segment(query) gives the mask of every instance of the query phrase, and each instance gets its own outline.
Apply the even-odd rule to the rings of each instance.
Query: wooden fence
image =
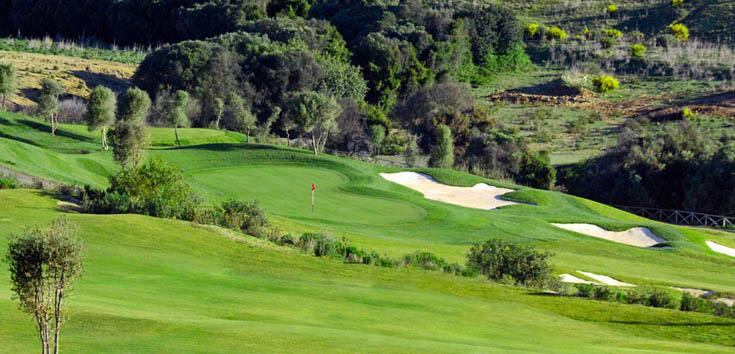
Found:
[[[648,218],[669,223],[680,225],[701,226],[730,229],[735,229],[735,217],[732,217],[702,213],[678,210],[662,209],[643,207],[638,207],[615,205],[617,208]]]

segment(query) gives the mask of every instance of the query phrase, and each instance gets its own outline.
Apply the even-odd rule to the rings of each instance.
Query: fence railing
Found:
[[[661,209],[645,207],[641,207],[614,205],[615,207],[647,218],[665,222],[679,225],[700,226],[731,229],[735,228],[735,217],[725,216],[679,210]]]

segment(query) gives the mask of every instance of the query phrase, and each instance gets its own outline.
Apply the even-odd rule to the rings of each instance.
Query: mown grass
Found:
[[[303,255],[292,250],[266,247],[256,240],[227,238],[209,229],[182,222],[132,215],[65,215],[79,226],[86,244],[85,273],[69,302],[71,315],[62,338],[62,349],[71,352],[373,352],[601,352],[620,353],[644,350],[675,352],[725,353],[735,344],[732,320],[676,311],[549,296],[483,281],[412,269],[388,269],[357,265],[347,265]],[[33,190],[0,190],[0,253],[4,253],[9,235],[20,233],[27,225],[43,225],[62,215],[53,199]],[[37,347],[32,321],[10,299],[9,281],[0,277],[0,311],[4,314],[0,329],[1,353],[33,352]]]
[[[668,225],[648,220],[590,201],[553,192],[531,189],[447,170],[421,170],[448,184],[469,186],[480,181],[518,189],[507,198],[526,203],[492,211],[475,210],[426,200],[417,192],[386,181],[378,176],[379,172],[396,170],[331,156],[316,156],[304,150],[264,145],[246,145],[239,143],[218,143],[174,148],[159,148],[149,151],[148,156],[163,159],[181,168],[189,181],[208,203],[216,203],[226,199],[259,200],[283,232],[324,231],[349,238],[360,246],[398,257],[419,250],[431,251],[450,261],[463,261],[465,253],[471,244],[493,238],[500,238],[533,245],[555,253],[553,264],[557,272],[589,271],[612,276],[631,283],[669,285],[731,291],[735,289],[735,277],[729,270],[735,263],[733,259],[710,251],[703,241],[713,240],[727,244],[735,244],[735,235],[723,232],[705,233],[699,230]],[[0,125],[10,138],[0,139],[1,164],[24,172],[68,182],[104,187],[106,177],[115,171],[109,152],[71,153],[53,149],[78,139],[80,145],[92,144],[93,134],[83,139],[70,134],[57,136],[59,145],[44,141],[51,138],[44,132],[23,128],[22,141],[35,142],[37,147],[23,142],[4,126]],[[617,230],[646,225],[671,242],[673,249],[642,249],[588,237],[552,227],[551,223],[590,223]],[[316,208],[312,213],[310,205],[310,185],[317,183]],[[84,134],[83,128],[63,126],[60,131]],[[173,140],[172,134],[162,133],[160,138]],[[198,133],[183,129],[181,135]]]

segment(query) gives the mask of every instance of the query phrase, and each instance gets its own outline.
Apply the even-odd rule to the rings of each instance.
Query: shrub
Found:
[[[623,32],[617,29],[611,28],[606,30],[605,31],[604,33],[606,37],[607,37],[615,39],[619,39],[623,37]]]
[[[582,283],[584,284],[577,284],[574,286],[578,289],[577,295],[581,297],[592,297],[595,290],[595,286],[592,284],[586,284]]]
[[[475,244],[468,253],[467,267],[472,268],[491,279],[498,281],[506,277],[512,277],[516,285],[544,286],[550,278],[550,267],[547,260],[552,254],[544,252],[537,252],[533,247],[511,244],[499,239],[494,239],[481,244]]]
[[[708,300],[693,296],[688,293],[684,293],[682,296],[679,309],[682,311],[695,312],[701,312],[706,313],[711,311],[711,305]]]
[[[567,32],[557,26],[551,26],[546,34],[547,39],[550,40],[565,40],[568,36]]]
[[[681,112],[681,115],[683,119],[690,120],[696,119],[696,113],[693,111],[688,107],[684,107]]]
[[[409,267],[416,266],[424,269],[431,270],[437,270],[442,269],[447,263],[441,258],[429,252],[425,252],[417,251],[417,252],[404,256],[403,261],[402,260],[403,265]]]
[[[268,220],[264,210],[260,207],[256,201],[246,202],[233,200],[222,203],[222,212],[220,224],[222,226],[241,230],[243,233],[259,237],[264,236],[268,225]]]
[[[535,39],[539,33],[540,25],[537,23],[529,23],[525,28],[525,33],[528,38]]]
[[[165,218],[176,218],[191,219],[191,210],[195,209],[196,197],[178,169],[160,160],[155,159],[144,165],[134,169],[125,170],[114,176],[110,177],[110,187],[104,192],[93,193],[86,208],[89,212],[100,213],[136,213]]]
[[[619,89],[619,81],[614,77],[610,75],[601,75],[593,79],[593,84],[598,92],[605,93],[615,89]]]
[[[636,58],[642,58],[644,57],[647,50],[646,46],[642,44],[633,44],[630,48],[630,53],[631,57]]]
[[[650,296],[650,290],[645,288],[635,288],[631,289],[627,292],[626,301],[629,304],[633,304],[648,305],[648,300]]]
[[[7,177],[0,177],[0,190],[5,189],[13,189],[18,188],[18,184],[17,181],[11,178]]]
[[[687,41],[689,37],[689,30],[687,26],[683,24],[679,23],[675,23],[677,24],[673,24],[669,25],[669,28],[674,37],[680,42]]]
[[[603,286],[595,286],[591,296],[595,299],[605,301],[609,301],[614,299],[615,297],[615,292],[612,291],[609,287]]]
[[[671,292],[658,289],[654,289],[650,296],[648,301],[650,306],[655,307],[675,309],[679,307],[677,300]]]
[[[607,14],[612,15],[616,14],[618,11],[618,6],[614,4],[611,4],[607,6],[606,9]]]
[[[679,7],[683,6],[684,2],[684,0],[672,0],[671,3],[672,6],[675,7]]]

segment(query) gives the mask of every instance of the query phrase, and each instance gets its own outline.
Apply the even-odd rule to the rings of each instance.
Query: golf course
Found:
[[[62,215],[78,224],[86,246],[85,271],[69,302],[71,316],[65,328],[62,347],[71,352],[224,352],[234,349],[243,352],[568,352],[575,351],[615,353],[649,351],[676,352],[729,352],[735,344],[734,320],[705,314],[557,296],[535,290],[418,269],[372,267],[319,258],[219,227],[138,215],[95,215],[64,211],[52,194],[30,189],[0,190],[0,250],[3,254],[8,240],[30,226],[41,226]],[[607,276],[630,284],[715,290],[722,293],[735,292],[734,258],[710,250],[706,241],[735,247],[735,235],[722,231],[675,226],[652,221],[591,201],[551,191],[538,190],[443,169],[415,169],[445,185],[468,187],[481,183],[514,190],[501,198],[518,203],[484,211],[425,198],[421,193],[383,178],[379,174],[407,171],[288,147],[244,143],[241,135],[203,129],[179,129],[182,146],[173,147],[173,129],[151,128],[152,146],[147,153],[148,159],[160,159],[178,167],[204,203],[214,204],[228,199],[257,200],[281,232],[321,231],[350,240],[355,245],[396,257],[423,250],[461,264],[472,244],[495,238],[532,246],[554,254],[550,261],[555,275],[567,273],[592,281],[580,271]],[[105,188],[109,176],[117,172],[109,151],[99,150],[98,136],[80,125],[62,125],[52,139],[45,123],[17,114],[0,114],[0,166],[45,180]],[[11,299],[10,283],[4,278],[0,281],[1,351],[11,353],[34,351],[37,345],[32,322]],[[661,247],[637,247],[564,230],[551,224],[586,223],[617,231],[643,226],[667,242]],[[311,183],[316,184],[315,207],[311,209]]]

